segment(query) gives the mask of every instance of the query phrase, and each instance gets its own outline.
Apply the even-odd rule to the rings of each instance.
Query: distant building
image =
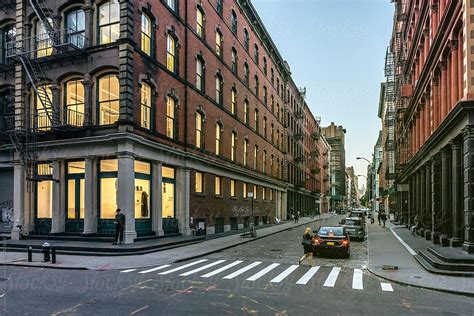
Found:
[[[346,194],[347,206],[350,207],[358,207],[360,206],[359,199],[359,195],[358,178],[355,174],[353,166],[346,168],[347,183]]]
[[[383,194],[383,187],[380,186],[380,169],[383,158],[382,137],[382,131],[380,131],[376,144],[374,147],[373,160],[373,168],[372,175],[373,179],[372,183],[373,197],[373,204],[372,209],[377,212],[383,211],[383,205],[381,203],[381,197]],[[382,209],[381,206],[382,205]]]

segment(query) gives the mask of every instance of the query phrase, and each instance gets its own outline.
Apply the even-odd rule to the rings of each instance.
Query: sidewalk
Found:
[[[403,284],[451,293],[474,296],[474,278],[456,277],[433,274],[425,270],[415,259],[416,252],[410,252],[395,236],[392,232],[391,229],[396,233],[396,229],[405,229],[387,222],[387,228],[383,228],[376,223],[372,224],[368,223],[368,247],[369,261],[368,270],[372,273],[380,277]],[[382,270],[383,265],[397,266],[399,270]]]
[[[63,255],[58,255],[56,264],[46,263],[42,262],[42,254],[33,254],[33,262],[27,262],[27,253],[4,252],[0,254],[0,265],[31,266],[36,267],[66,269],[84,269],[99,270],[140,268],[182,261],[200,257],[272,235],[283,231],[310,224],[320,220],[334,216],[331,214],[324,214],[319,218],[301,218],[298,224],[291,222],[275,225],[257,230],[257,238],[242,237],[238,234],[208,240],[199,243],[148,254],[114,257],[81,256]]]

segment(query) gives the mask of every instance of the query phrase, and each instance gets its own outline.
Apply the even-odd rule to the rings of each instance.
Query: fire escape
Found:
[[[15,115],[10,118],[5,131],[14,149],[17,153],[23,166],[25,167],[27,181],[39,181],[35,171],[38,161],[38,139],[43,134],[55,131],[65,131],[78,127],[70,123],[65,114],[61,113],[60,104],[57,104],[52,96],[51,89],[41,66],[42,62],[75,56],[84,50],[85,39],[83,35],[72,30],[61,30],[57,24],[45,13],[43,1],[29,0],[29,4],[38,18],[45,32],[29,37],[15,38],[6,43],[6,58],[15,65],[21,65],[23,72],[30,83],[35,95],[36,105],[28,108],[23,104],[15,109]]]
[[[396,148],[395,143],[395,95],[396,83],[394,66],[395,66],[394,56],[389,47],[386,52],[385,69],[385,75],[387,79],[385,87],[385,108],[384,126],[387,131],[384,143],[384,159],[387,163],[385,178],[388,180],[394,180],[395,176],[394,163],[395,155],[394,153]]]

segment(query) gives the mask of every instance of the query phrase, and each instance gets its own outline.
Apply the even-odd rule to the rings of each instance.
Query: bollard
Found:
[[[42,248],[43,248],[44,262],[49,262],[50,260],[50,254],[51,246],[48,242],[44,242],[46,243],[43,243]]]
[[[32,246],[28,246],[27,252],[28,254],[28,262],[32,262],[33,247]]]
[[[56,263],[56,249],[55,247],[51,247],[51,263],[54,264]]]

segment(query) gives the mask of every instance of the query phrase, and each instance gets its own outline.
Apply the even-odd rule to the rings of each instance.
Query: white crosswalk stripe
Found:
[[[391,284],[389,283],[381,283],[381,285],[382,291],[393,292],[393,288]]]
[[[255,262],[234,272],[222,278],[227,279],[232,279],[240,275],[261,264],[263,262]]]
[[[128,273],[138,270],[136,269],[130,269],[126,270],[120,271],[120,273]]]
[[[174,272],[182,270],[187,268],[198,264],[204,262],[209,261],[206,259],[203,259],[193,262],[190,263],[183,266],[182,266],[169,270],[159,273],[161,275],[165,275],[170,274]]]
[[[334,287],[341,269],[340,267],[333,267],[330,273],[323,286],[326,287]]]
[[[234,262],[229,264],[222,267],[218,269],[203,275],[200,277],[207,278],[208,278],[218,274],[231,268],[243,262],[244,261],[236,261]]]
[[[309,281],[320,268],[319,266],[317,266],[310,268],[295,284],[306,285]]]
[[[271,280],[270,282],[275,283],[279,283],[283,280],[294,271],[298,268],[298,265],[293,265],[291,266],[281,273],[276,277]]]
[[[180,274],[180,276],[188,276],[204,270],[219,264],[224,262],[227,260],[218,260],[218,261],[211,263],[193,270]]]
[[[277,263],[274,263],[260,271],[245,280],[251,281],[255,281],[257,280],[275,268],[281,264]]]
[[[354,269],[353,273],[353,277],[352,288],[354,289],[363,290],[363,273],[361,269]]]
[[[168,267],[170,267],[170,265],[164,265],[157,267],[147,270],[139,272],[137,273],[144,274],[149,273],[160,270],[164,269]]]

